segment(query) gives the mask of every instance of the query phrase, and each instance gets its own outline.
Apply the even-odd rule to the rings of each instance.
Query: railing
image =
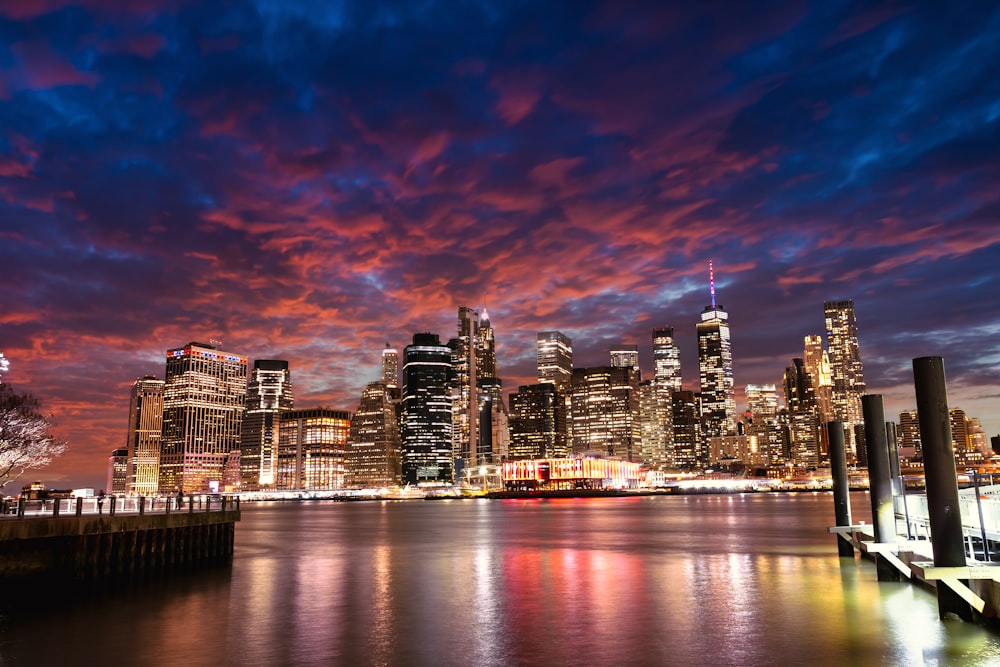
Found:
[[[28,517],[63,517],[99,515],[106,514],[111,515],[124,514],[135,515],[206,512],[221,511],[240,511],[240,500],[238,496],[215,495],[189,495],[184,497],[170,496],[108,496],[104,497],[51,499],[4,501],[0,507],[0,519],[18,519]]]
[[[972,489],[961,489],[959,496],[959,509],[962,522],[963,533],[969,545],[972,540],[1000,542],[1000,485],[991,485]],[[913,539],[928,539],[930,535],[930,527],[927,497],[923,492],[894,496],[894,509],[897,520],[902,521],[906,528],[899,533]]]

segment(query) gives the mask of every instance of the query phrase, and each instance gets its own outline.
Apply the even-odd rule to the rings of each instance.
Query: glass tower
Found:
[[[148,375],[133,382],[131,390],[127,441],[126,445],[127,455],[126,485],[128,494],[148,496],[156,494],[159,486],[160,450],[161,445],[164,399],[164,381],[152,376]]]
[[[277,467],[280,414],[294,408],[294,402],[288,362],[284,360],[255,360],[248,385],[245,410],[241,432],[240,459],[240,478],[242,490],[255,490],[271,488],[275,485]]]
[[[452,400],[449,381],[451,370],[452,350],[441,344],[438,335],[429,333],[419,333],[413,335],[413,342],[404,349],[402,400],[402,473],[404,482],[408,484],[431,483],[453,483],[452,423]]]

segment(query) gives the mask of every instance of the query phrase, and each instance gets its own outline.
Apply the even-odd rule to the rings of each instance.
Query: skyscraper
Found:
[[[347,456],[348,485],[358,487],[378,487],[398,485],[401,479],[400,441],[396,409],[390,388],[383,382],[370,382],[363,391],[357,411],[351,416]]]
[[[832,378],[832,407],[835,419],[844,422],[847,433],[852,434],[855,426],[863,423],[861,397],[865,392],[865,383],[859,349],[857,325],[853,300],[825,301],[824,306],[828,353]],[[856,440],[852,445],[856,451]]]
[[[565,390],[570,384],[573,368],[573,352],[571,339],[560,331],[545,331],[537,333],[537,364],[538,382],[543,383],[554,383],[559,390]]]
[[[164,408],[159,487],[160,492],[216,492],[223,489],[223,475],[229,458],[235,460],[239,457],[242,418],[245,407],[247,380],[247,360],[245,356],[222,351],[214,345],[192,342],[185,346],[167,351],[164,396]]]
[[[240,482],[242,490],[255,490],[271,488],[275,485],[278,456],[278,445],[280,414],[294,408],[294,402],[288,362],[284,360],[264,360],[254,360],[246,396],[246,405],[241,430],[240,459]]]
[[[633,344],[620,344],[610,349],[610,361],[612,367],[618,367],[639,369],[639,357],[638,346]]]
[[[410,484],[429,482],[449,483],[453,482],[452,417],[452,400],[449,382],[451,370],[452,350],[441,344],[438,335],[429,333],[414,334],[412,344],[404,349],[402,401],[402,471],[404,482]]]
[[[701,320],[697,325],[702,420],[703,426],[702,435],[703,439],[736,434],[736,410],[732,356],[728,314],[715,300],[714,273],[710,264],[711,305],[707,306],[701,314]]]
[[[108,478],[106,486],[108,492],[114,495],[124,495],[128,493],[128,450],[124,448],[114,449],[108,461]]]
[[[398,357],[397,350],[391,347],[387,341],[385,349],[382,352],[382,365],[381,380],[387,387],[394,388],[398,387],[399,378]]]
[[[164,381],[153,376],[148,375],[133,382],[131,390],[127,440],[125,449],[127,450],[127,493],[146,496],[156,494],[159,486],[159,472],[164,400]]]
[[[673,326],[652,329],[652,338],[654,369],[654,378],[659,386],[665,387],[671,392],[682,390],[682,381],[679,349],[675,343]]]
[[[789,421],[789,443],[791,458],[795,465],[804,466],[813,470],[818,466],[820,457],[819,422],[812,379],[806,369],[802,358],[793,358],[791,366],[786,368],[784,376],[784,389]]]
[[[557,458],[568,456],[569,451],[566,440],[566,417],[565,402],[553,383],[540,383],[520,386],[517,392],[510,396],[510,442],[509,455],[511,459]]]
[[[641,433],[640,429],[638,385],[640,380],[639,372],[631,368],[606,366],[574,369],[569,393],[572,446],[573,453],[578,454],[596,451],[608,456],[635,462],[640,462]]]
[[[496,352],[495,332],[485,307],[479,319],[476,350],[477,371],[476,376],[479,411],[479,430],[477,442],[476,457],[470,464],[498,464],[507,456],[509,445],[509,416],[503,397],[502,382],[498,375]]]
[[[639,382],[639,417],[641,441],[641,463],[649,469],[664,470],[673,466],[673,451],[672,392],[656,380],[655,379]]]
[[[672,449],[672,465],[678,468],[689,470],[702,468],[708,459],[707,446],[703,446],[703,442],[700,431],[701,425],[695,392],[683,391],[673,392],[672,399],[673,444]]]
[[[345,484],[347,443],[350,426],[350,416],[347,412],[323,407],[283,411],[280,416],[280,429],[275,482],[275,487],[280,490],[333,490],[343,488]]]
[[[782,434],[778,426],[779,403],[775,384],[758,385],[749,384],[744,388],[751,420],[747,427],[747,435],[756,440],[757,450],[766,465],[781,465],[784,461],[784,451]]]
[[[452,405],[452,456],[458,466],[463,467],[468,462],[474,461],[479,439],[478,420],[479,412],[478,389],[478,360],[477,350],[480,346],[479,331],[479,316],[476,310],[463,306],[458,309],[458,336],[449,340],[448,345],[450,352],[450,390]]]

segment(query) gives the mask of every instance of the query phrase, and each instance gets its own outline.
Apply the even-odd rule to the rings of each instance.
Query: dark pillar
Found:
[[[868,465],[868,470],[875,539],[879,543],[887,543],[896,541],[895,517],[894,513],[888,449],[884,414],[883,399],[881,395],[866,394],[861,398],[865,428],[865,443]],[[876,562],[879,581],[893,581],[899,579],[899,574],[892,564],[877,555]]]
[[[890,477],[894,495],[900,494],[902,489],[902,484],[900,464],[898,449],[898,440],[896,424],[888,420],[885,424],[889,457]]]
[[[83,497],[76,497],[75,516],[82,516]]]
[[[935,567],[959,567],[967,565],[960,511],[958,487],[948,407],[943,359],[939,357],[922,357],[913,359],[914,378],[919,427],[923,451],[929,519]],[[939,615],[943,618],[953,614],[967,621],[973,620],[972,608],[947,586],[939,583],[937,589]]]
[[[845,435],[842,421],[832,421],[827,423],[830,462],[833,481],[833,489],[836,526],[851,526],[851,514],[849,494],[849,484],[846,457]],[[854,558],[854,547],[838,534],[838,552],[841,557]]]

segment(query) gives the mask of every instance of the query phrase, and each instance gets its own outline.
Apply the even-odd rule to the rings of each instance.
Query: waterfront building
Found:
[[[689,391],[677,391],[672,394],[672,420],[673,428],[672,461],[674,467],[685,470],[693,470],[703,468],[707,463],[707,448],[702,446],[700,411],[699,411],[696,393]]]
[[[901,412],[899,416],[899,426],[898,430],[899,446],[901,451],[901,455],[911,459],[922,460],[922,449],[920,432],[919,427],[918,415],[916,410],[907,410]]]
[[[612,367],[639,369],[639,354],[637,345],[632,345],[620,344],[610,349],[610,362]]]
[[[820,464],[819,437],[819,421],[812,379],[806,369],[802,358],[794,358],[791,365],[785,369],[783,384],[789,422],[789,445],[791,461],[797,466],[814,469]]]
[[[452,349],[441,344],[438,335],[429,333],[419,333],[413,335],[413,342],[405,348],[403,358],[402,417],[401,437],[402,441],[402,473],[405,484],[430,483],[453,483],[453,461],[452,398],[449,377],[452,371]]]
[[[254,361],[246,396],[246,404],[241,430],[240,459],[240,489],[250,491],[273,488],[276,482],[280,415],[294,407],[294,401],[288,361],[283,360],[261,359]]]
[[[164,381],[149,374],[134,382],[131,389],[126,447],[127,453],[126,494],[146,496],[154,495],[158,492],[164,393]]]
[[[828,352],[824,349],[822,335],[806,335],[804,339],[804,359],[805,369],[811,379],[820,429],[820,451],[822,456],[827,456],[829,447],[827,430],[824,425],[833,419],[834,414],[832,394],[833,390],[832,374]]]
[[[127,448],[114,449],[108,461],[108,476],[106,488],[110,494],[118,496],[125,496],[128,492],[128,472],[129,452]]]
[[[351,423],[348,412],[321,407],[316,408],[288,410],[281,412],[275,488],[279,490],[298,490],[309,491],[341,489],[345,487],[347,442]]]
[[[861,456],[858,440],[850,435],[856,431],[855,427],[864,423],[860,397],[865,394],[866,388],[859,348],[858,332],[853,299],[840,301],[826,301],[824,305],[827,345],[832,382],[832,402],[833,418],[843,422],[849,438],[848,449],[854,449],[856,455]]]
[[[564,391],[568,388],[572,378],[573,366],[573,352],[571,339],[560,331],[545,331],[537,333],[537,371],[539,383],[553,383],[560,391]]]
[[[659,386],[665,387],[671,392],[682,391],[682,382],[680,358],[680,351],[674,341],[674,330],[672,326],[652,329],[652,340],[654,371],[654,378]]]
[[[640,380],[639,372],[632,368],[606,366],[574,369],[569,390],[572,450],[575,455],[593,452],[623,460],[639,462],[641,458],[638,385]]]
[[[510,398],[510,439],[509,458],[516,459],[561,458],[569,455],[566,437],[566,410],[564,398],[557,389],[555,383],[540,383],[531,385],[522,385]]]
[[[242,419],[245,407],[247,383],[247,356],[223,351],[216,345],[192,342],[181,348],[169,349],[166,354],[166,365],[159,487],[161,493],[217,492],[224,489],[224,474],[228,464],[239,459]]]
[[[381,380],[388,388],[398,388],[399,379],[398,354],[396,349],[392,348],[387,341],[386,346],[382,352],[381,369]]]
[[[779,403],[775,384],[754,385],[749,383],[745,388],[749,418],[746,430],[751,442],[751,447],[760,455],[762,464],[770,466],[778,466],[785,462],[782,432],[778,425]]]
[[[674,467],[672,445],[673,426],[672,419],[672,392],[656,380],[656,379],[639,382],[639,409],[641,462],[647,468],[653,470],[664,470]]]
[[[697,328],[701,402],[702,438],[736,434],[736,410],[732,355],[728,314],[715,300],[714,274],[710,263],[711,304],[703,310]]]
[[[352,415],[350,422],[350,433],[347,450],[347,484],[352,487],[371,488],[399,485],[401,480],[400,440],[397,411],[398,402],[394,397],[395,390],[382,382],[370,382],[363,391],[357,411]]]
[[[509,416],[503,395],[502,382],[499,377],[496,356],[495,332],[485,307],[479,319],[477,336],[476,357],[476,378],[479,413],[478,423],[479,429],[475,459],[470,461],[470,465],[498,464],[507,457],[509,446]]]
[[[505,462],[502,468],[502,478],[507,490],[536,490],[615,489],[638,488],[641,476],[639,463],[616,459],[589,457],[575,457],[573,458],[550,458],[530,460],[516,460]]]
[[[458,308],[458,336],[449,340],[448,345],[450,352],[450,390],[452,410],[452,457],[459,473],[466,463],[474,459],[478,447],[479,433],[478,420],[479,412],[478,389],[477,379],[478,375],[477,350],[480,344],[479,335],[479,312],[465,306]]]

